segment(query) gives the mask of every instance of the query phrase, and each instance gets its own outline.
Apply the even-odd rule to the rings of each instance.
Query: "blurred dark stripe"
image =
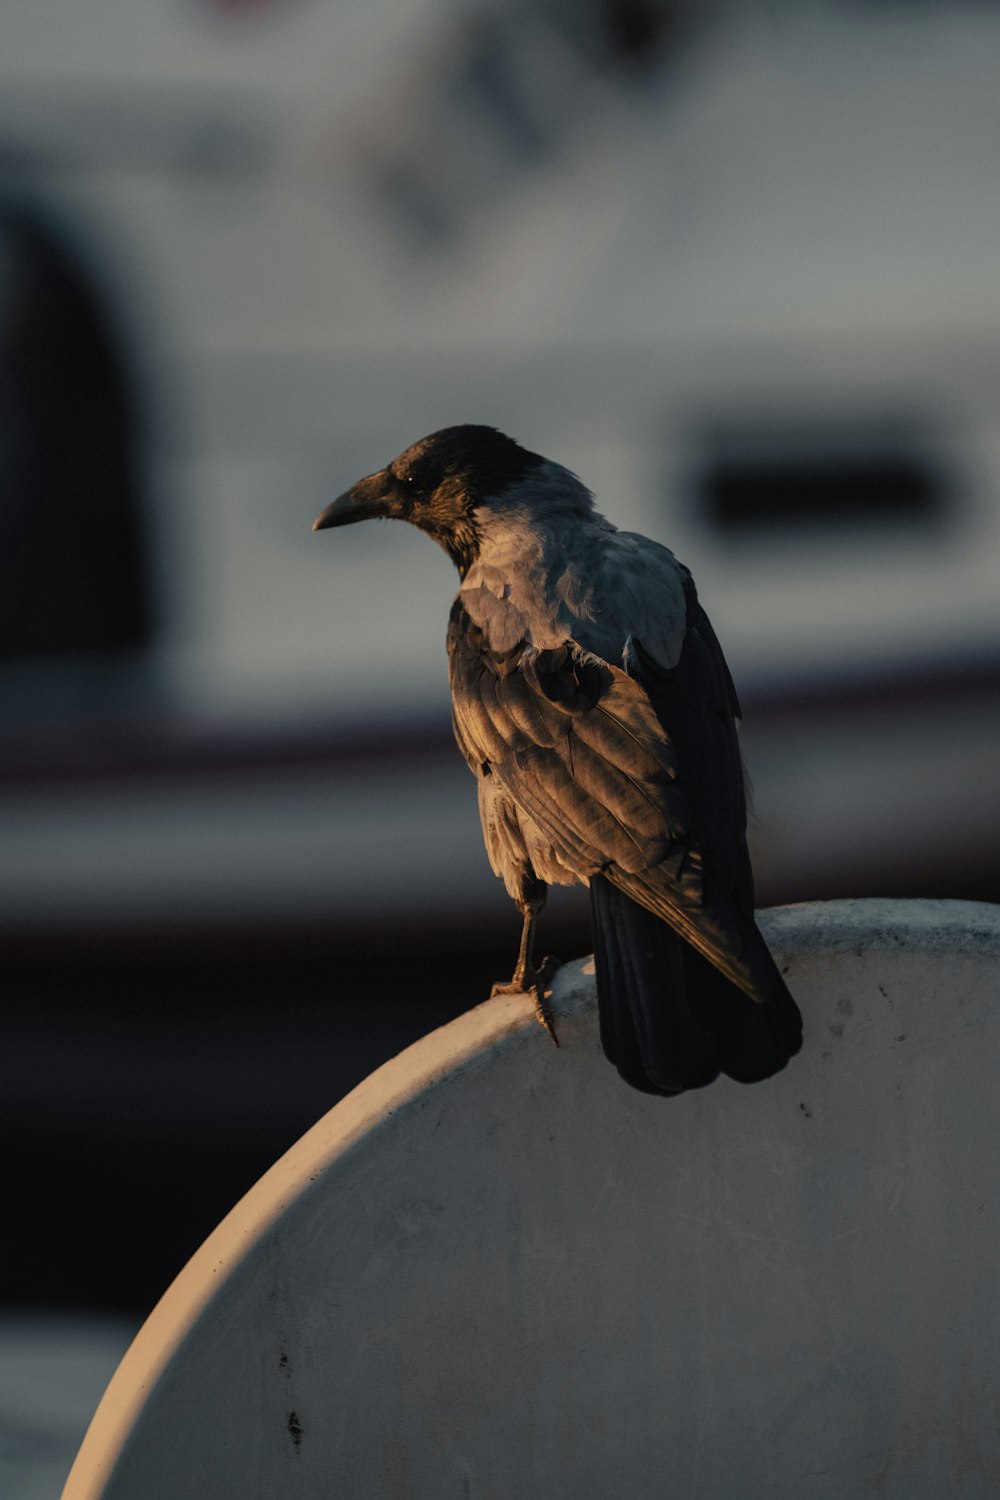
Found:
[[[25,729],[6,728],[0,736],[0,797],[16,788],[65,790],[97,784],[267,775],[328,769],[333,774],[395,764],[424,765],[457,753],[448,721],[358,724],[348,729],[330,723],[258,731],[227,725],[212,727],[165,718],[126,723],[53,724]],[[899,666],[863,677],[826,675],[811,682],[797,681],[743,686],[741,693],[745,717],[762,730],[796,721],[812,722],[821,717],[842,722],[926,706],[936,711],[959,704],[994,703],[1000,699],[1000,661],[986,660],[927,667]]]

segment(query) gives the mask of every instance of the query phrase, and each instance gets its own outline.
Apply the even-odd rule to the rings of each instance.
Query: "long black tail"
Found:
[[[782,1069],[801,1046],[801,1016],[755,926],[748,921],[747,941],[759,943],[769,980],[767,993],[758,1004],[735,986],[662,920],[598,875],[591,879],[592,924],[602,1046],[626,1082],[647,1093],[674,1094],[709,1084],[722,1072],[742,1082],[759,1081]]]

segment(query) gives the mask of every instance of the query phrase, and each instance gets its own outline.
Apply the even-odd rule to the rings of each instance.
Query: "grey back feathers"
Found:
[[[520,639],[539,649],[549,649],[571,639],[608,662],[621,665],[630,634],[639,636],[650,654],[664,669],[675,666],[679,658],[685,627],[684,570],[667,548],[617,529],[595,510],[592,496],[570,471],[547,461],[502,495],[485,501],[473,511],[479,536],[478,552],[463,581],[459,597],[492,648],[506,652]]]

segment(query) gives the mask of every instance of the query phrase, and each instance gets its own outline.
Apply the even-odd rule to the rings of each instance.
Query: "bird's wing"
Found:
[[[548,835],[562,860],[582,878],[612,862],[635,872],[659,863],[687,831],[687,800],[676,782],[676,759],[641,689],[625,675],[570,642],[554,650],[534,651],[522,643],[506,653],[492,652],[458,600],[448,630],[455,736],[474,771],[496,777],[512,800]]]
[[[613,531],[608,537],[598,536],[585,554],[581,573],[593,582],[593,608],[582,616],[572,633],[575,639],[607,660],[619,664],[628,638],[640,639],[646,652],[661,669],[671,669],[677,664],[686,638],[688,605],[686,587],[691,575],[669,550],[657,542],[633,533]],[[576,553],[583,551],[577,543]]]
[[[746,809],[745,780],[737,734],[740,707],[726,661],[710,623],[698,601],[693,582],[687,577],[684,584],[687,605],[684,644],[675,667],[666,669],[648,652],[644,641],[630,638],[624,656],[625,670],[642,689],[664,733],[674,746],[691,809],[691,826],[714,889],[732,899],[745,917],[753,915],[753,894],[746,845]]]
[[[675,929],[739,987],[754,996],[759,984],[731,901],[704,877],[702,851],[695,837],[691,803],[675,745],[642,682],[590,654],[571,641],[554,650],[536,651],[521,643],[505,652],[493,652],[458,598],[452,610],[448,640],[455,734],[462,752],[477,775],[494,777],[506,796],[545,835],[560,863],[584,880],[599,872]]]

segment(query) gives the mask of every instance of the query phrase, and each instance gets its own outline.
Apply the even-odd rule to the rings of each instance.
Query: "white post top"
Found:
[[[515,1496],[605,1500],[702,1495],[717,1500],[838,1500],[870,1493],[905,1500],[1000,1494],[998,1259],[1000,1211],[1000,908],[964,902],[878,900],[813,904],[761,913],[761,925],[805,1015],[805,1048],[780,1076],[747,1088],[726,1079],[677,1099],[650,1098],[628,1089],[599,1052],[590,961],[565,966],[554,987],[560,1049],[546,1039],[522,996],[492,999],[395,1057],[328,1113],[251,1190],[200,1249],[152,1313],[108,1388],[64,1492],[64,1500],[248,1500],[255,1496],[508,1500]]]

